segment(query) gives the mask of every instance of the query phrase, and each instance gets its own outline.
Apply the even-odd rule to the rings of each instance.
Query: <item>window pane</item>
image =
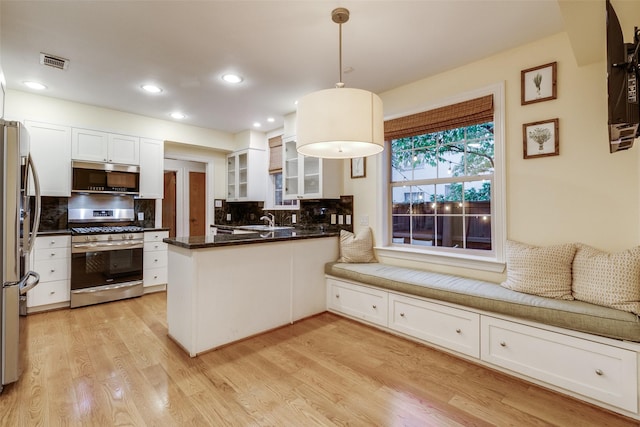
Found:
[[[492,250],[491,235],[491,217],[488,215],[475,215],[466,217],[466,229],[467,227],[466,247],[472,249]]]
[[[411,244],[423,246],[434,246],[435,231],[434,228],[434,217],[426,215],[416,215],[412,217],[412,227]]]
[[[464,244],[463,237],[464,239],[463,224],[463,217],[461,216],[438,215],[437,219],[438,233],[438,238],[437,245],[439,246],[457,248],[464,248]]]

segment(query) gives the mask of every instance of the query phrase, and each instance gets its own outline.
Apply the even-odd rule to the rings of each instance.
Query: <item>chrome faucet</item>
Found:
[[[268,226],[270,227],[274,227],[275,223],[275,218],[273,214],[269,213],[268,213],[260,218],[260,220],[263,220],[268,221]]]

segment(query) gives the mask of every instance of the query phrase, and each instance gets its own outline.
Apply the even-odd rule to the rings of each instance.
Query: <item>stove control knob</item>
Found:
[[[133,239],[133,235],[131,234],[129,234],[128,237],[129,239]]]
[[[85,236],[85,241],[88,242],[90,241],[90,236]]]
[[[108,236],[108,240],[110,241],[114,239],[113,238],[112,236]]]

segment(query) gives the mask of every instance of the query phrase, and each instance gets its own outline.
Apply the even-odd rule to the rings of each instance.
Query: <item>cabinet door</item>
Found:
[[[294,199],[298,197],[299,193],[299,157],[303,157],[298,155],[296,148],[296,144],[295,140],[291,140],[283,142],[283,197],[286,199]]]
[[[164,181],[163,177],[164,167],[164,146],[162,141],[140,138],[140,198],[151,199],[163,199]]]
[[[71,193],[71,127],[25,121],[30,140],[30,152],[37,170],[39,178],[42,196],[70,197]]]
[[[300,191],[303,198],[319,198],[323,197],[322,188],[322,159],[313,157],[301,156],[301,161],[298,162],[302,167],[299,171],[300,177],[299,184],[302,191]]]
[[[109,142],[108,147],[108,162],[124,164],[138,165],[140,163],[139,138],[132,136],[112,134],[109,134],[108,138]]]
[[[104,132],[74,128],[72,131],[72,158],[75,160],[82,160],[100,162],[108,162],[108,134]]]
[[[237,186],[237,198],[242,199],[246,199],[248,196],[248,153],[239,153],[237,156]]]
[[[237,155],[227,155],[227,200],[232,201],[237,200],[238,196],[237,191]]]

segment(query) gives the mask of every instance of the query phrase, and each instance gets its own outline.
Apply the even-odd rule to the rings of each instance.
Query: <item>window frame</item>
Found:
[[[504,81],[483,88],[446,98],[437,104],[426,104],[412,111],[403,112],[387,119],[397,118],[493,94],[494,112],[494,172],[492,180],[491,206],[492,210],[492,250],[487,251],[441,247],[425,247],[413,245],[401,245],[392,243],[393,224],[392,209],[393,199],[391,177],[391,149],[389,140],[385,142],[385,150],[379,158],[379,170],[384,171],[379,175],[380,188],[384,189],[380,199],[380,210],[383,214],[376,228],[380,231],[379,235],[383,237],[376,249],[380,256],[405,260],[425,262],[497,272],[503,272],[505,264],[504,248],[506,241],[506,180],[505,140]]]

